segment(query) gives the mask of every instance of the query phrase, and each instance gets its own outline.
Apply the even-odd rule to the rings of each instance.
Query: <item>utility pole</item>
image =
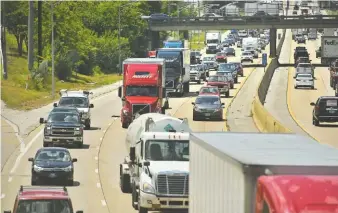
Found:
[[[3,73],[3,79],[7,80],[8,76],[7,64],[7,60],[6,43],[6,39],[5,16],[5,3],[3,0],[1,3],[1,11],[2,9],[1,16],[1,26],[2,24],[1,30],[0,28],[2,34],[1,39],[1,49],[2,59]]]
[[[118,39],[119,53],[118,68],[119,74],[122,75],[121,59],[121,39],[120,41],[121,37],[120,39],[121,35],[121,4],[118,8]]]
[[[42,0],[39,0],[38,3],[38,59],[39,65],[42,60],[42,49],[43,51],[42,46]]]
[[[33,39],[34,35],[34,3],[33,1],[29,1],[29,9],[28,26],[28,69],[30,72],[33,68],[34,62],[34,43]]]
[[[51,52],[52,58],[52,97],[54,100],[55,96],[55,78],[54,74],[55,70],[54,65],[54,19],[53,8],[54,6],[52,1],[51,4],[51,21],[52,27],[51,25],[52,29],[52,45],[51,43],[52,48]]]

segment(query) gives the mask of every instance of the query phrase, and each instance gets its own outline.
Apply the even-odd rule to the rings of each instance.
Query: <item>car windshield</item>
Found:
[[[214,61],[214,57],[205,57],[204,56],[203,61]]]
[[[211,105],[220,105],[221,103],[219,97],[215,96],[204,96],[202,97],[197,97],[195,102],[196,104]]]
[[[78,114],[74,113],[66,112],[54,112],[56,113],[51,113],[48,117],[47,122],[60,122],[75,123],[79,123],[79,118]]]
[[[126,96],[140,96],[157,97],[158,95],[158,88],[155,86],[127,86],[126,89]]]
[[[20,200],[16,211],[18,213],[73,213],[72,207],[68,200],[69,199],[55,199],[39,200],[33,199],[35,200]]]
[[[311,67],[311,64],[307,64],[303,63],[305,64],[299,64],[298,67],[302,67],[309,68]]]
[[[227,72],[221,71],[223,72],[217,72],[216,74],[221,76],[225,76],[230,79],[232,79],[232,72]]]
[[[59,106],[72,106],[80,108],[88,108],[89,104],[88,98],[86,97],[62,97],[60,101],[59,102]]]
[[[226,80],[224,76],[213,76],[209,77],[209,80],[207,81],[214,82],[225,82]]]
[[[201,87],[200,93],[218,93],[218,91],[219,93],[218,88],[214,87],[203,87],[202,89]]]
[[[219,64],[219,66],[218,70],[221,71],[234,71],[236,68],[237,67],[233,64],[221,63],[223,64]]]
[[[201,56],[201,53],[199,52],[191,52],[191,56]]]
[[[145,144],[145,158],[146,160],[157,161],[189,161],[189,141],[184,141],[164,140],[148,140]]]
[[[312,75],[308,74],[299,74],[298,73],[297,78],[308,79],[312,79]]]
[[[69,162],[71,161],[71,157],[69,153],[67,151],[63,150],[43,150],[39,152],[38,153],[35,159],[37,161],[56,161],[65,162]]]

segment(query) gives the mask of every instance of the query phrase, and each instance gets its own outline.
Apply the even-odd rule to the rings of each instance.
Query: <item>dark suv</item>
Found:
[[[327,122],[331,123],[338,122],[338,97],[330,96],[323,96],[319,97],[316,103],[312,102],[309,105],[314,106],[313,113],[312,112],[313,118],[313,125],[318,126],[320,125],[320,122]]]

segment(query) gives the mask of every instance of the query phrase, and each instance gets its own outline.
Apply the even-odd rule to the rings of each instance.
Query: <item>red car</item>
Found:
[[[222,63],[227,63],[227,54],[222,52],[217,52],[215,57],[217,62]]]
[[[230,91],[230,84],[228,82],[228,78],[227,80],[226,76],[221,76],[215,75],[217,76],[211,76],[207,81],[207,86],[213,86],[218,87],[219,90],[221,94],[223,94],[227,97],[229,97]]]
[[[237,74],[241,76],[242,78],[244,75],[244,73],[242,63],[238,62],[232,62],[232,65],[233,63],[236,67]]]
[[[205,86],[201,87],[201,88],[199,92],[199,95],[216,95],[220,96],[220,92],[218,88],[219,87],[213,86]]]

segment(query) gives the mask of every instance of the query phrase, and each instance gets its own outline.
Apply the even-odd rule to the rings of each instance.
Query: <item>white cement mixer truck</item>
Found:
[[[149,113],[138,116],[130,125],[127,132],[126,140],[126,144],[129,155],[120,166],[120,186],[123,193],[132,193],[132,206],[141,213],[145,213],[149,211],[178,210],[187,210],[189,205],[188,199],[189,187],[189,139],[191,130],[188,125],[187,119],[181,119],[157,113]]]

